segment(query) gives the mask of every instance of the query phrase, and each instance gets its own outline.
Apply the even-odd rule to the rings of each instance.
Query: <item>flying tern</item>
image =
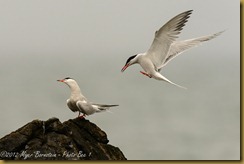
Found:
[[[100,104],[89,102],[87,98],[81,94],[80,88],[75,80],[69,77],[68,77],[61,80],[57,80],[57,81],[62,82],[68,85],[71,91],[71,93],[70,97],[67,101],[67,106],[72,110],[70,111],[77,112],[77,111],[79,112],[78,117],[82,118],[88,115],[94,114],[94,113],[108,110],[110,107],[114,107],[119,105],[114,105]],[[83,113],[83,115],[81,115],[79,114]]]
[[[201,43],[212,39],[221,34],[223,31],[210,35],[200,37],[192,39],[180,41],[176,41],[177,38],[191,14],[193,10],[189,10],[182,13],[174,17],[170,20],[157,31],[155,32],[155,36],[153,41],[149,50],[144,53],[140,53],[132,56],[127,59],[126,63],[120,72],[123,72],[130,66],[137,63],[141,65],[141,66],[145,72],[141,71],[139,72],[151,78],[153,78],[157,80],[161,80],[182,88],[186,88],[172,82],[158,72],[170,61],[177,56],[183,52],[193,47],[197,46]]]

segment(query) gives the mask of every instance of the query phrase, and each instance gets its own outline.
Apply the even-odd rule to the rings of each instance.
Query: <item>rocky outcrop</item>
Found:
[[[106,133],[93,123],[83,118],[84,119],[79,118],[71,119],[62,123],[56,118],[52,118],[46,121],[34,120],[24,126],[0,139],[0,159],[7,160],[127,160],[123,154],[120,149],[107,143],[109,142]]]

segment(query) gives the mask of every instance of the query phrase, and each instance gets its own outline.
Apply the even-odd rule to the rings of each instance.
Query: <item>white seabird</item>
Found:
[[[75,80],[69,77],[68,77],[61,80],[57,80],[57,81],[62,82],[68,85],[71,91],[71,93],[70,97],[67,101],[67,105],[73,112],[77,112],[78,111],[79,113],[78,117],[82,118],[88,115],[94,114],[94,113],[108,110],[110,107],[114,107],[119,105],[114,105],[100,104],[89,102],[87,98],[81,94],[80,88]],[[80,116],[81,113],[83,113],[84,114]]]
[[[140,71],[142,74],[154,79],[159,80],[165,81],[179,87],[186,88],[172,82],[158,72],[170,61],[177,56],[183,52],[193,47],[197,46],[201,43],[212,39],[221,34],[223,31],[214,34],[196,38],[187,40],[180,41],[176,41],[176,39],[180,33],[188,19],[193,10],[189,10],[180,14],[176,16],[170,20],[157,31],[155,33],[155,37],[152,44],[148,51],[134,55],[128,58],[124,66],[121,71],[122,72],[126,70],[130,66],[137,63],[141,65],[141,66],[145,72]]]

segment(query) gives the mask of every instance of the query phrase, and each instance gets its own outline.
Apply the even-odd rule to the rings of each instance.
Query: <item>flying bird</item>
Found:
[[[97,112],[105,111],[112,107],[118,106],[119,105],[114,105],[100,104],[89,102],[87,98],[81,94],[80,88],[75,80],[69,77],[68,77],[61,80],[57,80],[57,81],[62,82],[68,85],[71,91],[71,93],[70,97],[67,101],[67,106],[72,110],[70,111],[77,112],[77,111],[79,112],[78,117],[83,118],[87,115],[89,115],[93,114]],[[83,115],[79,115],[82,113],[83,113]]]
[[[155,32],[155,36],[153,41],[150,47],[147,52],[137,54],[132,56],[127,59],[126,63],[120,72],[123,72],[130,66],[134,64],[140,64],[145,72],[141,71],[139,72],[147,76],[150,78],[153,78],[157,80],[161,80],[182,88],[186,88],[172,82],[158,72],[170,61],[183,52],[193,47],[197,46],[201,43],[213,39],[225,31],[222,31],[214,34],[196,38],[187,40],[180,41],[176,41],[177,38],[191,14],[193,10],[189,10],[178,15],[174,17],[170,20],[157,31]]]

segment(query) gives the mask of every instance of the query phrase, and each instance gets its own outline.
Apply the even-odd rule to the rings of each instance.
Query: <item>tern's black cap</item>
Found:
[[[67,80],[69,79],[73,79],[69,77],[64,78]]]
[[[126,62],[126,64],[130,61],[138,55],[134,55],[130,57],[129,57]]]

